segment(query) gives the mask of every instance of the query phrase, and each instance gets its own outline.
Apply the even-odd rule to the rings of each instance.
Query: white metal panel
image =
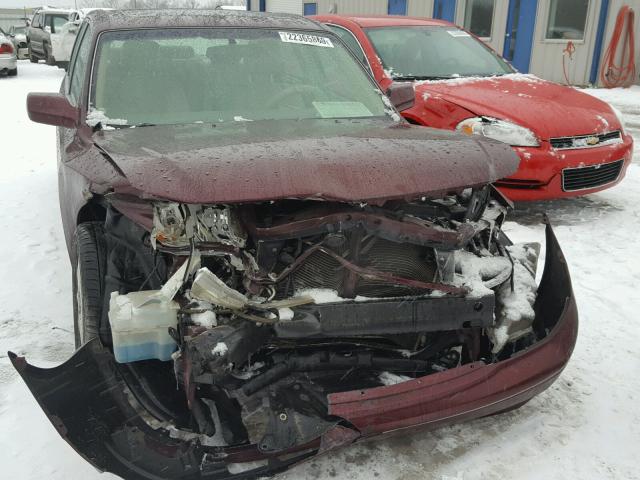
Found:
[[[303,14],[303,0],[267,0],[266,6],[266,10],[270,12],[276,12],[289,13],[301,15]]]
[[[509,4],[508,0],[494,0],[494,5],[491,32],[491,36],[488,38],[482,38],[486,43],[499,53],[502,54],[504,46]],[[460,26],[464,26],[464,22],[468,0],[458,0],[456,12],[455,23]]]
[[[326,14],[331,12],[332,6],[336,8],[338,14],[380,15],[386,15],[388,11],[388,0],[317,0],[319,14]],[[432,17],[434,0],[407,0],[407,13],[410,16],[425,17]]]
[[[331,9],[334,4],[337,10],[335,13],[343,15],[353,14],[368,15],[387,15],[387,0],[318,0],[318,14],[326,14],[330,12]]]
[[[549,40],[545,38],[547,30],[550,0],[539,0],[537,19],[533,42],[530,68],[530,72],[542,78],[560,83],[566,83],[563,71],[563,51],[567,46],[568,41],[562,40]],[[572,40],[575,50],[570,60],[567,55],[565,61],[567,76],[571,84],[578,85],[584,85],[588,83],[591,63],[595,41],[601,0],[590,0],[587,15],[585,27],[584,40]]]
[[[434,0],[408,0],[408,4],[407,13],[409,16],[420,17],[425,17],[430,18],[433,16]]]

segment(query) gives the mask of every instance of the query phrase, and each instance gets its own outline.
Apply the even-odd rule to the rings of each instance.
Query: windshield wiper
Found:
[[[392,79],[398,81],[413,81],[434,80],[441,80],[446,79],[457,78],[450,76],[436,76],[414,75],[404,75],[400,76],[393,76]]]

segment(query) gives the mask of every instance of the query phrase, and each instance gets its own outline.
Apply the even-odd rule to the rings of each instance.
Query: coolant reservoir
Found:
[[[126,363],[141,360],[157,359],[163,361],[170,360],[172,353],[176,350],[177,345],[168,332],[169,327],[177,328],[179,306],[175,301],[164,298],[156,290],[127,293],[125,296],[113,291],[110,298],[109,317],[112,333],[114,355],[117,362]]]

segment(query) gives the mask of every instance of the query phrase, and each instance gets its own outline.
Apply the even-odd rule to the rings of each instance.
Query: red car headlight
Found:
[[[489,117],[472,117],[461,121],[455,129],[469,135],[477,134],[506,143],[512,146],[523,146],[536,147],[540,145],[538,138],[531,130],[516,124],[507,121]]]

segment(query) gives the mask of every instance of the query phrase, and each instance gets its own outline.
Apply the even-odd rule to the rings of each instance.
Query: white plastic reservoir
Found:
[[[172,300],[167,300],[158,295],[159,291],[148,291],[134,292],[123,295],[113,291],[110,298],[109,319],[111,325],[114,353],[116,361],[120,363],[126,363],[141,360],[157,359],[163,361],[169,361],[173,352],[177,349],[177,345],[168,332],[169,327],[177,328],[179,304]]]

